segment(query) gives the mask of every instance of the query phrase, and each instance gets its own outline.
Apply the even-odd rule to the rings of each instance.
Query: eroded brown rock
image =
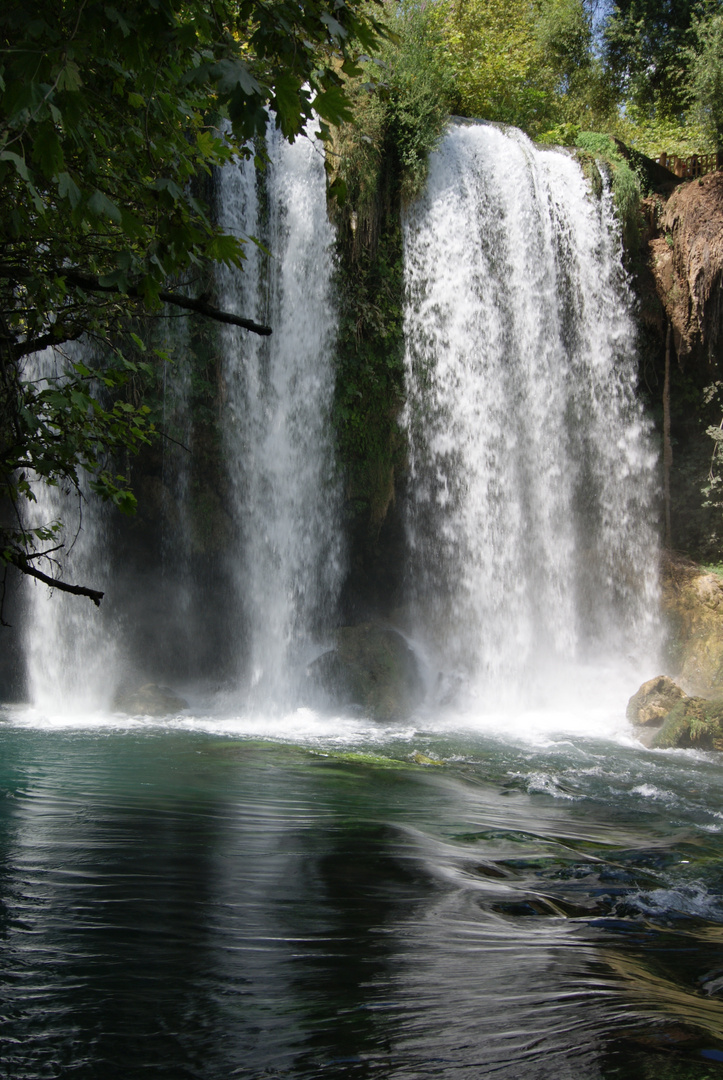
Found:
[[[640,688],[629,700],[626,712],[627,719],[635,725],[650,726],[660,726],[668,715],[679,702],[688,697],[681,688],[668,676],[662,675],[647,681]]]
[[[723,344],[723,172],[717,172],[679,186],[667,201],[658,222],[660,235],[650,241],[651,264],[657,291],[672,325],[676,352],[681,365],[693,354],[703,356],[712,370],[717,364]]]

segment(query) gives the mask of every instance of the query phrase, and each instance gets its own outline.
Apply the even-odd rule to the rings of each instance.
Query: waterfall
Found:
[[[334,233],[327,217],[323,150],[313,135],[290,146],[269,125],[269,166],[259,178],[252,160],[234,162],[221,171],[218,186],[219,221],[230,232],[262,239],[263,248],[249,241],[244,271],[219,269],[216,282],[222,307],[273,325],[270,340],[229,326],[218,330],[221,355],[219,375],[220,429],[228,478],[228,512],[234,535],[221,577],[230,582],[227,599],[211,617],[234,636],[242,692],[253,707],[284,706],[296,700],[295,686],[330,622],[342,575],[341,497],[335,469],[330,414],[334,383],[333,354],[336,326],[331,284]],[[203,654],[204,642],[194,642],[208,597],[199,593],[213,567],[200,566],[194,547],[194,529],[203,528],[203,504],[191,509],[191,475],[193,427],[191,411],[192,343],[186,318],[168,318],[161,343],[173,363],[163,368],[162,428],[170,437],[161,448],[160,496],[156,497],[159,520],[158,572],[146,559],[139,572],[131,558],[118,558],[118,542],[133,556],[132,538],[109,526],[105,509],[94,496],[75,502],[59,489],[38,484],[31,527],[62,517],[74,542],[63,554],[64,575],[71,580],[98,585],[108,592],[99,613],[86,601],[29,583],[25,643],[31,701],[45,711],[81,711],[110,707],[119,676],[118,605],[124,610],[127,634],[122,675],[131,659],[141,682],[169,669],[172,678],[183,677],[183,658]],[[60,357],[49,351],[27,360],[26,376],[35,380],[60,375]]]
[[[585,664],[606,656],[630,656],[643,667],[657,649],[656,458],[650,427],[637,398],[635,331],[610,192],[597,201],[572,156],[536,149],[523,135],[476,123],[452,126],[430,162],[427,192],[404,213],[408,477],[406,502],[409,629],[440,673],[439,701],[461,687],[486,704],[539,702],[564,663]],[[287,708],[298,702],[304,668],[320,651],[335,609],[344,569],[340,483],[335,468],[331,419],[336,321],[332,290],[334,233],[328,220],[322,147],[313,136],[289,146],[270,125],[267,139],[270,162],[261,174],[251,160],[230,162],[217,176],[217,210],[221,226],[248,239],[244,271],[220,268],[216,278],[219,306],[273,326],[269,339],[232,327],[217,328],[220,433],[227,483],[214,493],[228,511],[225,564],[212,570],[227,596],[208,616],[231,639],[240,694],[251,711]],[[105,600],[100,615],[84,601],[29,584],[26,639],[31,697],[38,706],[81,709],[109,705],[119,664],[117,610]],[[173,445],[162,456],[166,569],[155,601],[122,599],[146,679],[165,647],[171,658],[200,653],[198,611],[208,600],[192,533],[202,508],[190,513],[190,458]],[[73,580],[117,586],[122,570],[112,566],[104,508],[91,499],[83,505],[82,527],[64,561]],[[164,395],[164,425],[179,443],[191,444],[192,346],[185,321],[179,320],[166,341],[177,360]],[[38,524],[75,512],[61,491],[40,486],[35,510]],[[53,377],[57,358],[51,353],[28,359],[28,377]]]
[[[636,396],[635,334],[610,193],[595,201],[577,163],[564,153],[536,149],[523,134],[471,123],[451,127],[430,162],[427,192],[405,215],[407,426],[410,445],[410,477],[407,521],[411,553],[410,590],[416,631],[451,679],[470,685],[488,703],[520,700],[559,663],[608,653],[650,655],[656,644],[655,452],[649,427]]]
[[[287,704],[293,699],[295,675],[313,652],[315,635],[322,631],[333,608],[341,578],[340,495],[335,476],[330,414],[334,380],[332,351],[336,325],[331,293],[333,231],[327,216],[322,146],[313,136],[288,146],[270,124],[267,138],[270,163],[258,179],[251,160],[227,165],[219,174],[219,221],[227,230],[262,238],[268,257],[251,242],[244,271],[222,270],[218,276],[220,300],[224,308],[270,323],[273,335],[265,340],[232,328],[224,329],[224,435],[237,537],[233,560],[243,674],[254,705]]]
[[[26,584],[27,617],[23,629],[29,697],[33,705],[44,713],[82,713],[109,707],[114,690],[118,659],[113,630],[114,613],[106,597],[100,610],[95,608],[90,600],[50,589],[45,585],[28,578]],[[59,520],[63,522],[63,549],[55,554],[61,566],[63,581],[106,589],[110,571],[107,510],[86,486],[81,475],[81,495],[39,482],[33,486],[35,499],[26,516],[25,527],[40,527]],[[25,360],[23,377],[37,383],[62,378],[67,362],[62,352],[49,348]],[[96,366],[91,347],[80,341],[66,346],[68,356],[75,360],[83,360],[88,367]],[[46,573],[52,573],[50,566],[40,561],[35,564]],[[56,543],[51,541],[44,546],[51,549]]]

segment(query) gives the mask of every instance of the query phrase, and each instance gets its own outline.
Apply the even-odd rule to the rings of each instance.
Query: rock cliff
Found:
[[[679,186],[664,205],[658,204],[657,236],[650,240],[651,266],[658,295],[673,329],[675,348],[679,363],[684,366],[690,358],[704,362],[712,375],[723,359],[723,172],[717,172]]]
[[[662,570],[663,606],[668,625],[668,642],[667,669],[686,693],[717,699],[723,698],[723,581],[720,576],[678,556],[669,556],[665,561]]]

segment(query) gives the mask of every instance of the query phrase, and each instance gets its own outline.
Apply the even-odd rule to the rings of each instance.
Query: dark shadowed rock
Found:
[[[341,708],[353,705],[363,705],[355,688],[353,672],[340,656],[335,647],[321,655],[308,666],[306,672],[313,698],[320,698]]]
[[[361,625],[340,628],[335,635],[335,646],[308,666],[307,673],[312,688],[323,695],[328,702],[338,707],[358,706],[376,720],[401,720],[407,718],[422,701],[424,694],[423,680],[416,657],[402,635],[388,627],[366,623]]]

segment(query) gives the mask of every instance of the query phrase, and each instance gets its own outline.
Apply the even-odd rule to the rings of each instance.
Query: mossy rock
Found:
[[[369,623],[356,626],[341,627],[336,633],[335,647],[310,664],[307,672],[312,686],[323,693],[327,700],[338,707],[357,706],[374,719],[385,721],[406,719],[423,700],[424,687],[418,661],[402,635],[394,629]]]
[[[671,679],[665,675],[661,675],[645,682],[636,693],[630,699],[627,706],[626,717],[632,724],[646,726],[659,726],[676,705],[687,697],[682,689]]]
[[[723,702],[697,697],[692,697],[680,701],[668,715],[652,743],[653,747],[658,749],[673,748],[693,748],[703,750],[723,750]]]

